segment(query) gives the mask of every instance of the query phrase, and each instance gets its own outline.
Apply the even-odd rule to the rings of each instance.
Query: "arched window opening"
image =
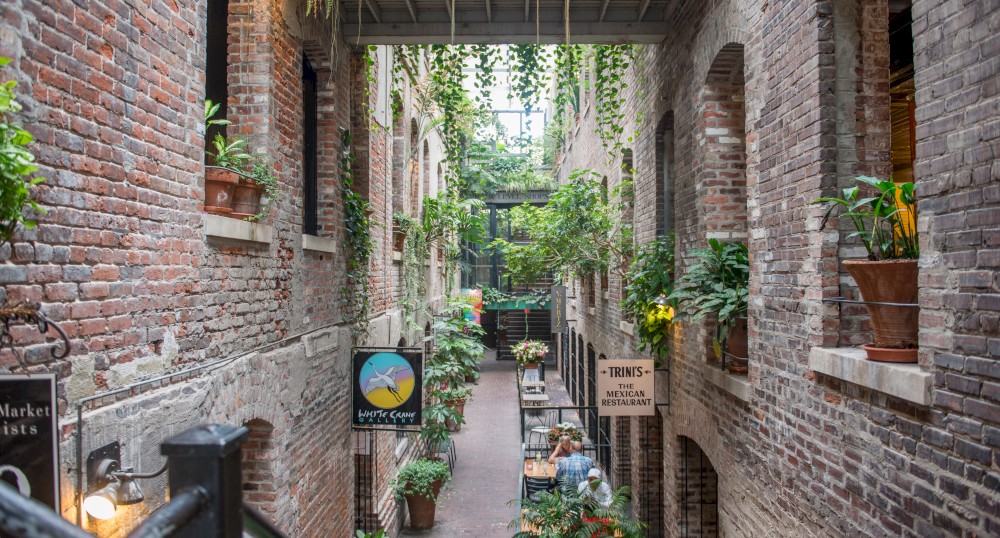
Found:
[[[718,476],[711,462],[699,446],[690,438],[681,436],[679,440],[679,450],[676,481],[676,490],[678,494],[680,536],[695,538],[710,538],[718,536]]]
[[[672,234],[675,228],[674,215],[674,193],[675,171],[673,111],[668,111],[660,121],[656,131],[656,199],[657,215],[656,224],[657,236],[660,237]]]

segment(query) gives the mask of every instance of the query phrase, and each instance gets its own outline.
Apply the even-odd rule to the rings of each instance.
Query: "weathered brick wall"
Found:
[[[720,161],[738,164],[713,148],[707,131],[710,108],[719,92],[706,88],[722,51],[742,44],[745,124],[724,126],[746,136],[746,207],[726,209],[734,222],[745,219],[751,254],[750,360],[746,402],[715,385],[705,367],[707,329],[683,321],[673,343],[671,405],[664,418],[662,471],[666,535],[678,536],[682,495],[677,480],[682,437],[701,448],[718,474],[719,530],[723,535],[988,535],[997,533],[998,395],[997,238],[998,170],[996,166],[997,40],[988,30],[1000,17],[996,7],[981,3],[915,1],[912,12],[916,76],[917,166],[922,251],[920,283],[921,368],[934,374],[933,405],[925,407],[810,371],[807,365],[811,348],[867,342],[868,319],[863,310],[823,305],[821,298],[853,293],[853,282],[840,271],[840,260],[859,257],[858,246],[840,242],[846,228],[819,230],[822,209],[808,205],[816,197],[833,195],[856,174],[888,174],[887,2],[715,2],[682,9],[675,30],[663,45],[642,49],[630,82],[625,132],[639,131],[634,143],[637,243],[649,242],[661,227],[656,172],[663,162],[656,154],[663,122],[672,123],[674,211],[681,272],[688,249],[701,246],[723,220],[721,201],[706,202],[709,175]],[[598,299],[592,315],[586,306],[586,291],[577,288],[576,330],[601,353],[624,358],[639,356],[620,327],[616,304]],[[616,176],[593,133],[593,114],[587,111],[573,132],[559,172],[564,178],[572,168],[590,167],[614,181]],[[632,474],[638,500],[650,489]],[[633,438],[651,445],[632,424]],[[734,110],[710,119],[732,119]]]
[[[109,1],[83,7],[40,0],[17,0],[0,4],[0,54],[15,60],[2,77],[17,79],[25,108],[19,119],[39,138],[33,147],[48,181],[36,192],[47,210],[36,231],[23,231],[0,255],[0,302],[35,301],[69,333],[74,351],[66,360],[52,362],[42,337],[22,327],[14,333],[32,370],[58,373],[62,433],[63,515],[75,520],[75,404],[82,398],[179,369],[231,358],[215,367],[145,385],[131,395],[112,396],[86,408],[83,429],[84,453],[115,439],[124,445],[123,463],[148,472],[161,463],[157,445],[169,435],[201,422],[269,424],[268,451],[249,448],[271,471],[272,483],[257,488],[277,500],[264,510],[291,536],[341,536],[353,531],[353,465],[351,459],[348,368],[352,338],[341,325],[345,265],[339,171],[340,129],[351,126],[352,76],[349,45],[332,46],[329,21],[305,16],[303,6],[271,0],[231,0],[229,15],[229,133],[247,137],[251,149],[268,153],[280,179],[281,194],[262,223],[273,227],[270,243],[240,242],[207,235],[204,214],[203,100],[205,95],[206,2],[174,4]],[[365,158],[367,195],[374,205],[372,233],[377,242],[372,265],[372,344],[393,346],[400,336],[398,277],[392,278],[388,228],[393,209],[390,168],[391,138],[380,131],[352,149]],[[308,54],[319,81],[318,236],[334,243],[333,252],[302,249],[302,53]],[[101,536],[120,536],[163,501],[166,485],[163,479],[143,483],[147,502],[121,510],[111,523],[83,522]],[[429,159],[441,160],[440,141],[431,136]],[[0,356],[2,369],[15,368],[13,356],[6,350]]]

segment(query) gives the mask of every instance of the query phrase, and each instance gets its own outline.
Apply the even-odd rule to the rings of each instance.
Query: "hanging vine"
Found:
[[[625,95],[628,86],[625,75],[632,62],[635,47],[631,45],[606,45],[596,47],[595,56],[595,100],[597,131],[601,138],[604,148],[611,156],[620,155],[623,145],[624,123],[626,118]]]
[[[340,162],[341,190],[344,204],[345,244],[347,254],[347,281],[344,288],[344,300],[348,315],[347,321],[351,324],[355,337],[367,335],[370,312],[370,288],[369,284],[370,260],[374,244],[370,231],[370,224],[368,214],[371,208],[369,202],[353,190],[354,175],[352,166],[356,156],[350,151],[352,140],[349,130],[343,129],[341,139],[342,144]]]

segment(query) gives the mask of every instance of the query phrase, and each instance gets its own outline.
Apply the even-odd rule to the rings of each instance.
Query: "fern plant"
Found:
[[[36,221],[25,214],[27,208],[44,214],[44,211],[31,196],[31,188],[46,180],[36,175],[38,167],[35,163],[35,156],[27,147],[35,140],[30,132],[12,121],[11,115],[22,110],[14,92],[17,81],[8,81],[0,86],[0,246],[10,242],[18,228],[35,229]],[[10,59],[0,57],[0,66],[5,66],[10,63]]]

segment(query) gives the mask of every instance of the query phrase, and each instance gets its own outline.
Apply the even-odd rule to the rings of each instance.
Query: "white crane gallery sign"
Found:
[[[389,348],[355,348],[353,355],[352,412],[353,425],[401,427],[419,427],[421,423],[423,357],[421,349]]]
[[[654,373],[654,360],[599,360],[597,364],[597,401],[600,417],[625,416],[651,416],[655,414]]]

